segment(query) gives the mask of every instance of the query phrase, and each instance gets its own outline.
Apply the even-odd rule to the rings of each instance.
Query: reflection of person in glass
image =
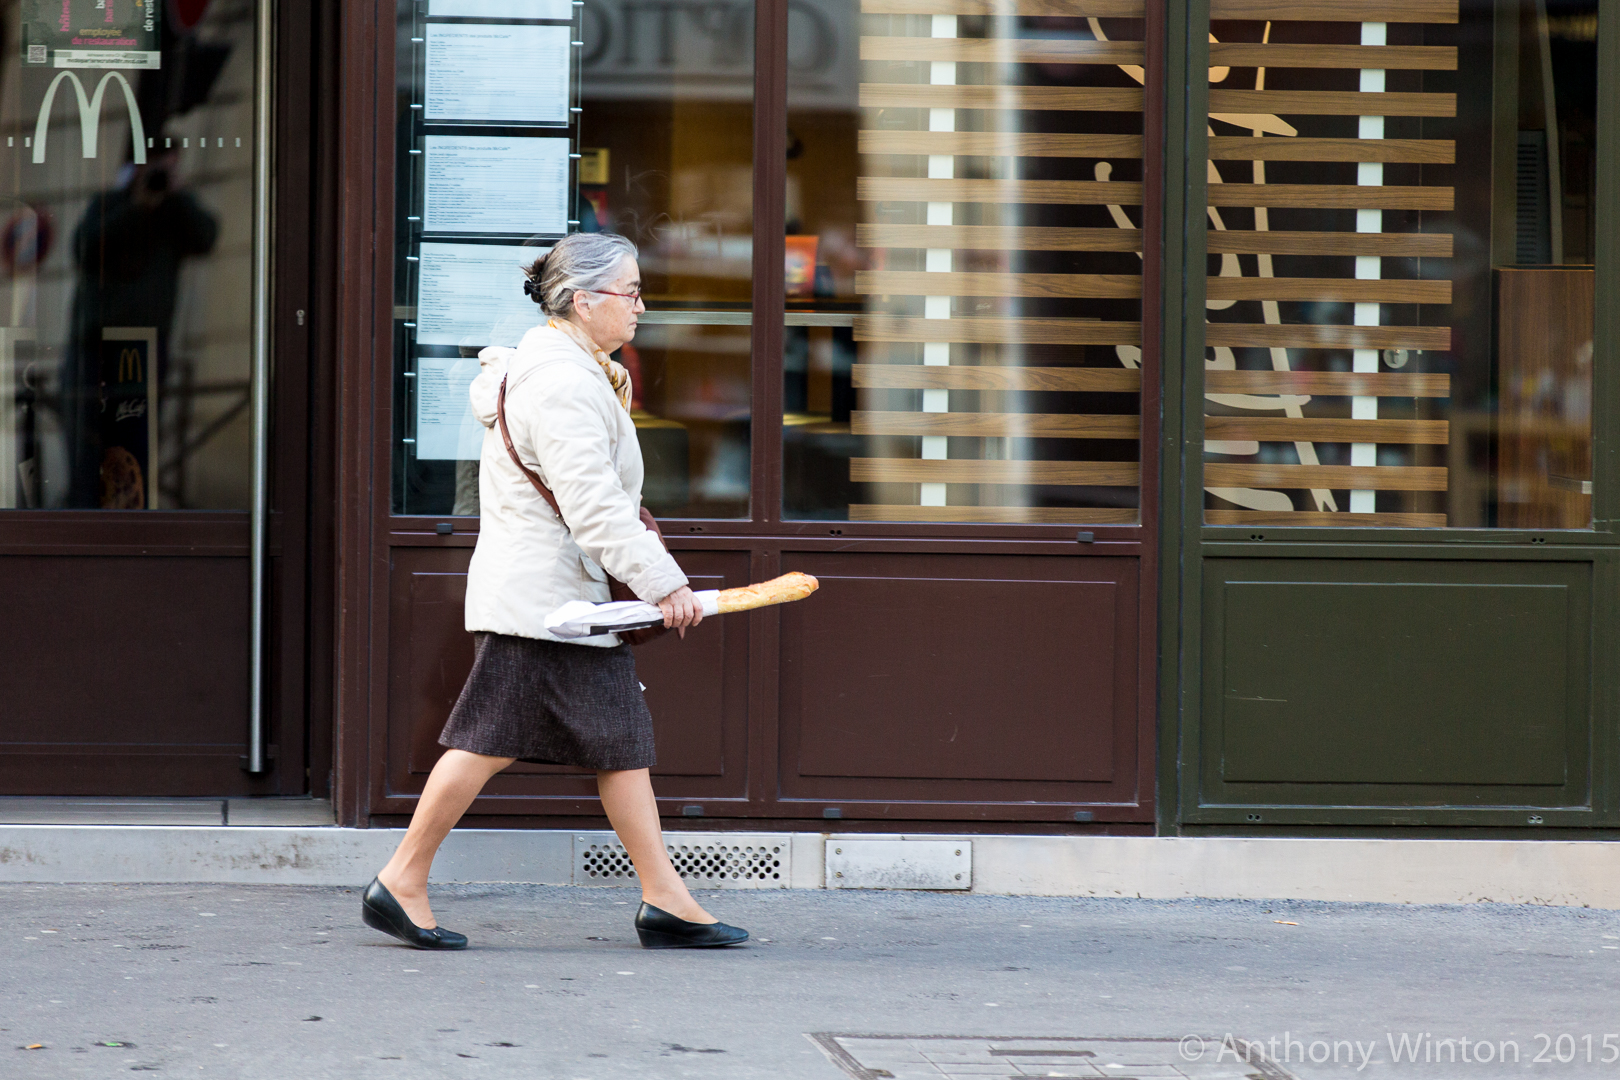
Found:
[[[109,448],[103,448],[97,431],[102,331],[105,327],[155,327],[159,346],[153,376],[160,384],[167,366],[168,338],[177,302],[182,259],[211,252],[220,231],[216,218],[176,182],[177,153],[158,152],[144,165],[125,164],[116,186],[92,197],[73,234],[73,254],[79,272],[73,303],[69,356],[77,375],[74,384],[82,398],[77,413],[84,437],[72,441],[76,448],[70,506],[127,504],[118,491],[104,492],[102,471]],[[156,484],[156,475],[144,478],[147,485]],[[147,468],[155,472],[155,460]]]
[[[467,937],[436,926],[425,887],[438,846],[491,778],[517,759],[595,769],[601,802],[636,870],[644,899],[634,921],[641,942],[647,948],[726,946],[746,941],[747,932],[718,922],[693,898],[667,854],[649,773],[655,757],[652,722],[630,649],[611,633],[568,643],[550,634],[544,616],[570,600],[608,601],[610,572],[663,612],[666,627],[696,626],[703,616],[683,571],[639,516],[644,468],[631,412],[632,389],[628,373],[609,357],[633,337],[642,307],[635,246],[619,235],[581,233],[565,238],[528,268],[525,291],[550,319],[527,333],[516,350],[489,348],[470,391],[475,412],[486,427],[480,470],[482,518],[467,585],[466,628],[476,634],[474,666],[439,740],[448,751],[436,762],[399,849],[362,896],[365,922],[421,949],[463,949]]]

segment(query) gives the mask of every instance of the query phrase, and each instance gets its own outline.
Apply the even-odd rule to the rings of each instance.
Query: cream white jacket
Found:
[[[602,368],[565,334],[542,325],[527,332],[517,348],[489,347],[480,353],[481,371],[469,388],[474,413],[486,428],[480,462],[480,530],[469,570],[465,629],[558,641],[543,628],[546,616],[567,601],[583,599],[599,603],[610,599],[607,572],[627,583],[639,598],[655,603],[689,581],[671,556],[638,518],[645,469],[633,422],[616,397]],[[568,524],[567,528],[510,458],[497,424],[497,397],[503,376],[507,377],[506,418],[516,452],[553,492]],[[604,647],[619,643],[615,634],[573,640]]]

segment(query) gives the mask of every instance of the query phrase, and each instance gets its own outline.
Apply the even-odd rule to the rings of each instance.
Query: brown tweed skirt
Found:
[[[627,645],[606,648],[490,633],[476,633],[474,665],[440,737],[443,746],[488,756],[517,758],[526,762],[569,765],[601,770],[631,770],[655,765],[652,720],[637,678],[633,655]]]

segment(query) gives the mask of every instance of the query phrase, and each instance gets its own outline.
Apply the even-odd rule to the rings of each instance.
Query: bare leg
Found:
[[[492,757],[451,749],[442,756],[432,770],[405,836],[390,861],[377,876],[417,926],[430,930],[437,925],[432,913],[426,890],[431,864],[441,843],[491,777],[512,763],[516,759]]]
[[[717,922],[693,898],[668,857],[648,769],[597,772],[599,795],[609,820],[631,859],[641,882],[643,901],[685,920],[702,923]]]

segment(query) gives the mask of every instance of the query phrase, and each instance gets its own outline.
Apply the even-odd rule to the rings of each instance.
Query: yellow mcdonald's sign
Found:
[[[125,348],[120,351],[118,366],[118,382],[141,381],[144,379],[142,357],[140,351],[134,348]]]
[[[97,157],[98,135],[101,107],[109,82],[116,81],[122,90],[130,121],[134,164],[146,163],[146,138],[138,104],[130,84],[120,72],[112,71],[103,75],[92,95],[87,95],[83,84],[73,70],[63,70],[52,80],[41,102],[33,138],[33,163],[43,163],[45,159],[51,107],[60,84],[65,80],[71,81],[78,105],[83,158]]]

